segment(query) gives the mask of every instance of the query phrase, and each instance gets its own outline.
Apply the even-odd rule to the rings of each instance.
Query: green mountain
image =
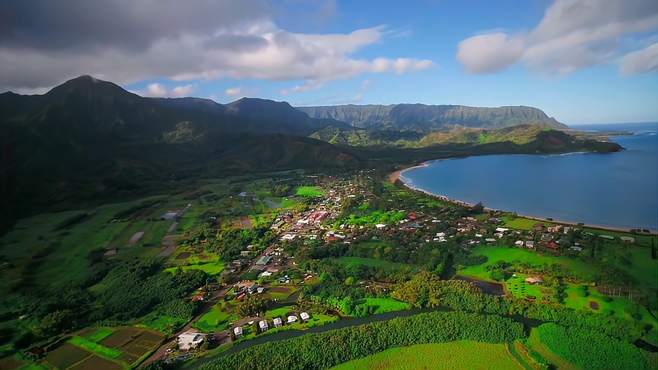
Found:
[[[313,169],[327,171],[369,167],[385,167],[446,156],[509,153],[561,152],[579,150],[608,151],[620,150],[618,145],[579,138],[551,129],[556,124],[528,125],[499,129],[455,128],[439,132],[402,129],[356,129],[334,117],[313,118],[286,103],[260,99],[241,99],[225,106],[208,99],[190,98],[165,99],[140,97],[112,83],[82,76],[54,88],[44,95],[23,96],[9,92],[0,95],[0,192],[0,230],[21,216],[49,209],[62,209],[106,201],[114,201],[161,192],[183,182],[205,177],[221,177],[229,174],[262,172],[292,169]]]
[[[263,171],[299,168],[341,168],[358,166],[361,160],[347,150],[305,136],[327,125],[348,126],[329,120],[315,120],[284,103],[255,99],[243,99],[225,106],[209,100],[196,98],[166,99],[145,98],[129,92],[112,83],[82,76],[54,88],[44,95],[24,96],[12,93],[0,94],[0,180],[2,220],[10,220],[51,205],[90,201],[100,197],[125,198],[152,191],[165,181],[206,176],[222,176],[228,171]]]
[[[410,130],[422,132],[430,132],[458,126],[481,128],[498,128],[514,126],[522,124],[540,124],[555,128],[565,128],[567,127],[553,118],[549,117],[542,111],[536,108],[523,106],[509,106],[492,108],[452,105],[395,104],[397,105],[352,105],[301,107],[296,108],[312,117],[320,119],[333,119],[349,123],[353,127],[359,128],[383,130]]]

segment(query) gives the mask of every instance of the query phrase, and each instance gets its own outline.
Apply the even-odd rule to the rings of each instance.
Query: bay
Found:
[[[610,137],[626,149],[620,152],[603,154],[591,153],[573,153],[557,155],[493,155],[434,161],[428,162],[426,166],[413,168],[403,172],[400,179],[408,185],[435,194],[470,203],[482,202],[486,207],[516,212],[520,214],[566,221],[613,227],[658,229],[658,127],[658,123],[640,124],[585,125],[574,127],[580,130],[599,131],[625,130],[635,135]]]

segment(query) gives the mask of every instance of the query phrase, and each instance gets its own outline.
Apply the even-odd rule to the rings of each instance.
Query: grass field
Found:
[[[209,333],[221,331],[226,329],[229,327],[229,323],[239,319],[236,315],[232,313],[226,302],[222,302],[212,307],[212,309],[202,316],[193,326],[198,329],[204,332]]]
[[[505,216],[503,219],[504,223],[504,227],[520,230],[532,230],[537,224],[547,225],[547,223],[526,218],[521,217]]]
[[[555,264],[559,265],[575,274],[584,280],[592,280],[597,271],[595,266],[574,258],[563,256],[542,255],[537,252],[524,249],[492,246],[479,246],[474,249],[472,253],[476,255],[483,255],[487,257],[487,261],[481,265],[469,266],[464,268],[459,271],[460,275],[468,276],[483,279],[490,279],[490,274],[487,267],[492,265],[499,261],[504,261],[513,264],[519,264],[524,263],[536,267]]]
[[[397,311],[406,310],[411,307],[408,303],[404,302],[398,301],[392,298],[385,298],[365,298],[357,301],[356,305],[364,305],[370,307],[374,307],[373,314],[378,314]]]
[[[526,298],[530,296],[537,298],[541,298],[543,294],[540,286],[527,283],[525,280],[526,276],[521,274],[516,274],[516,275],[507,280],[505,283],[508,292],[510,292],[515,298]]]
[[[122,355],[122,351],[115,348],[109,348],[83,337],[75,336],[69,340],[70,343],[86,350],[104,357],[116,359]]]
[[[324,195],[324,191],[318,187],[316,186],[299,186],[296,190],[296,195],[298,196],[305,197],[309,197],[313,198],[317,197],[321,197]]]
[[[423,344],[405,347],[394,348],[356,360],[350,361],[332,368],[336,370],[356,370],[375,369],[379,370],[394,369],[406,370],[429,369],[524,369],[508,351],[505,344],[493,344],[468,341],[458,341],[438,344]]]
[[[174,273],[180,267],[183,271],[192,270],[199,270],[203,271],[212,276],[220,274],[224,270],[224,266],[223,262],[220,261],[210,262],[195,264],[186,265],[167,268],[165,271]]]
[[[601,293],[594,287],[588,287],[586,294],[583,294],[584,290],[582,285],[568,284],[566,290],[567,296],[565,300],[565,306],[572,308],[609,315],[613,315],[628,320],[635,320],[634,315],[640,318],[641,322],[652,325],[656,328],[658,327],[658,320],[650,314],[644,306],[635,303],[628,299],[620,297],[609,297]]]

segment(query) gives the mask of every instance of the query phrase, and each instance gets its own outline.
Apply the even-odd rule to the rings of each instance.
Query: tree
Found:
[[[236,312],[242,317],[255,316],[265,312],[267,310],[268,300],[259,295],[248,295],[245,300],[236,307]]]

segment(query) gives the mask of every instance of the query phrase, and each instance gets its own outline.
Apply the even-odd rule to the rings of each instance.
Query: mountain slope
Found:
[[[11,93],[0,94],[0,190],[4,196],[0,199],[0,230],[3,223],[46,207],[93,201],[102,197],[115,199],[135,196],[162,186],[166,181],[207,176],[223,177],[227,172],[266,171],[295,168],[344,168],[358,166],[362,160],[347,150],[304,136],[329,124],[347,126],[330,120],[314,120],[286,104],[262,100],[239,101],[227,106],[204,99],[191,98],[171,99],[145,98],[129,92],[112,83],[82,76],[54,88],[44,95],[24,96]]]
[[[298,107],[300,111],[307,113],[311,118],[328,119],[333,119],[349,123],[353,127],[370,129],[409,130],[428,132],[459,126],[483,128],[497,128],[513,126],[523,124],[540,124],[555,128],[563,128],[567,127],[553,118],[549,117],[542,111],[536,108],[523,106],[510,106],[491,108],[450,105],[398,104],[396,105],[350,105],[332,106]]]

